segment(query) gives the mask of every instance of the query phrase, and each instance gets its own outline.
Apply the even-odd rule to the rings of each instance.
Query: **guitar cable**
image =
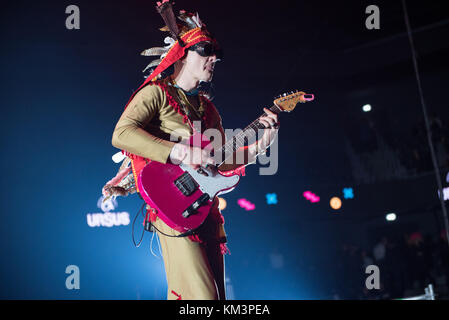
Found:
[[[141,244],[143,240],[145,230],[146,231],[153,232],[152,229],[156,230],[158,232],[163,235],[168,237],[179,238],[188,236],[196,234],[195,233],[196,229],[192,229],[184,233],[182,233],[178,235],[173,235],[167,234],[158,229],[143,212],[145,205],[146,207],[146,202],[143,202],[142,206],[141,207],[136,214],[133,220],[132,227],[132,240],[135,247],[140,247]],[[135,223],[140,213],[144,219],[144,229],[142,230],[142,234],[140,239],[138,243],[136,243],[134,235],[134,229]]]
[[[134,228],[135,222],[140,212],[143,216],[143,208],[145,204],[145,202],[136,214],[133,220],[132,227],[132,240],[135,247],[140,247],[141,244],[143,239],[144,235],[145,228],[143,229],[141,237],[138,243],[136,244],[134,236]]]
[[[155,229],[157,231],[163,235],[170,237],[178,238],[193,235],[195,234],[195,230],[197,229],[192,229],[184,233],[182,233],[178,235],[170,235],[165,233],[161,231],[157,228],[155,226],[151,221],[150,223],[151,227]]]

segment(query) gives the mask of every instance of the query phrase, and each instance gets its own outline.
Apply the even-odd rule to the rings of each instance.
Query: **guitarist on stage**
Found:
[[[170,140],[172,132],[189,138],[194,132],[191,124],[195,121],[200,121],[202,131],[208,128],[216,128],[225,137],[220,115],[207,96],[197,90],[201,81],[211,82],[215,64],[221,57],[221,51],[217,42],[206,29],[198,15],[180,11],[177,22],[172,9],[172,5],[169,0],[165,0],[157,4],[157,9],[163,18],[166,26],[160,30],[168,32],[169,36],[165,38],[166,47],[157,47],[146,50],[141,54],[161,57],[149,65],[151,73],[146,80],[130,99],[113,132],[112,145],[122,150],[130,161],[129,176],[136,181],[140,171],[150,161],[181,163],[197,168],[216,164],[206,151]],[[225,235],[223,227],[224,221],[216,201],[208,217],[195,235],[177,238],[166,236],[180,234],[157,217],[157,212],[147,205],[151,220],[155,227],[167,235],[159,235],[165,267],[168,286],[167,299],[225,299],[224,270],[224,262],[223,255],[227,252]],[[278,119],[276,114],[265,108],[266,115],[258,119],[267,128],[260,140],[237,151],[233,158],[244,155],[244,164],[222,164],[218,169],[225,174],[237,173],[243,175],[245,165],[255,162],[257,154],[265,151],[273,141],[278,131]],[[128,194],[120,191],[115,178],[103,188],[103,194]],[[120,173],[121,180],[127,171],[125,167]],[[171,75],[166,74],[170,67],[175,68]]]

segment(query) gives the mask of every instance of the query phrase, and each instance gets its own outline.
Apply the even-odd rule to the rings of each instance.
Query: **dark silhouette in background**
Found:
[[[338,271],[343,273],[343,278],[351,279],[338,287],[330,298],[347,299],[397,299],[420,295],[424,293],[424,289],[428,284],[433,284],[440,299],[449,296],[449,251],[443,235],[437,239],[428,235],[424,236],[419,232],[409,233],[397,239],[390,239],[384,236],[371,248],[362,248],[352,244],[346,244],[342,246],[341,251],[342,267]],[[368,290],[365,286],[365,280],[368,275],[364,274],[368,264],[373,264],[379,266],[381,286],[380,290],[374,289]],[[359,277],[353,275],[365,275]]]

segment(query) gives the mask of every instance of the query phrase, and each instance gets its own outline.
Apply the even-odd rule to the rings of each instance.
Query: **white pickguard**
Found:
[[[200,189],[204,193],[208,193],[211,198],[215,195],[222,194],[232,191],[234,186],[238,183],[240,177],[239,175],[227,176],[223,176],[217,172],[210,169],[202,169],[209,175],[206,176],[198,172],[194,169],[187,165],[180,164],[180,168],[185,171],[189,173],[198,184]],[[229,190],[223,190],[227,188]]]

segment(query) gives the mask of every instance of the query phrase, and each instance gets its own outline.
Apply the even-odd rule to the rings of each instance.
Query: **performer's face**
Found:
[[[208,82],[212,80],[215,64],[217,61],[217,57],[215,53],[209,56],[202,56],[195,51],[189,50],[186,57],[184,62],[185,64],[185,71],[187,72],[198,81],[206,81]]]

